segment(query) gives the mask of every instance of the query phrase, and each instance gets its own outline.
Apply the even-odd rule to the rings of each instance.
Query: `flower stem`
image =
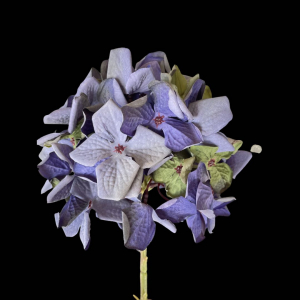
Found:
[[[145,251],[140,251],[140,300],[148,300],[147,287],[147,259],[148,261],[147,253],[147,249],[143,250]]]
[[[161,192],[159,186],[161,185],[159,184],[158,183],[157,188],[159,194],[164,200],[168,201],[171,199],[166,198]]]

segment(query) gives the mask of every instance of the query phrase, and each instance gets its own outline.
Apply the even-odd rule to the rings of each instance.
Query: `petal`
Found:
[[[69,124],[71,109],[70,107],[64,107],[54,111],[48,115],[45,116],[43,120],[44,122],[44,124]]]
[[[86,95],[89,103],[87,106],[91,105],[91,106],[96,104],[98,103],[97,98],[97,92],[100,85],[100,81],[94,77],[91,77],[87,76],[86,78],[80,85],[75,96],[75,98],[80,96],[82,93]],[[73,103],[72,108],[74,104],[74,99],[73,101]]]
[[[120,143],[124,143],[127,137],[127,136],[120,131],[123,121],[123,115],[121,109],[112,101],[114,100],[110,100],[93,115],[92,119],[95,131],[97,135],[112,142]]]
[[[153,74],[150,68],[141,68],[130,75],[126,84],[126,88],[127,94],[140,93],[144,92],[149,90],[148,86],[151,81],[155,80],[155,79]]]
[[[63,226],[65,227],[71,224],[88,206],[89,202],[78,198],[72,195],[68,201],[65,205],[60,213],[58,228]]]
[[[77,176],[75,176],[70,192],[72,195],[76,197],[84,200],[87,202],[89,202],[91,200],[95,200],[97,197],[97,184],[93,182],[86,180],[83,179]]]
[[[51,182],[48,180],[47,179],[41,191],[41,194],[43,194],[53,188]]]
[[[198,243],[204,240],[205,238],[204,234],[205,230],[205,224],[204,220],[202,216],[198,211],[197,214],[192,216],[187,219],[187,224],[190,229],[191,229],[194,239],[195,243]]]
[[[116,79],[112,78],[108,78],[110,79],[107,79],[102,82],[101,83],[97,92],[97,99],[98,103],[104,104],[110,100],[111,98],[117,104],[121,107],[127,104],[127,101],[119,84]]]
[[[193,145],[198,144],[203,140],[200,130],[193,124],[170,118],[167,118],[162,128],[165,135],[165,145],[170,149],[175,152],[179,152]]]
[[[55,143],[51,145],[53,146],[52,147],[57,156],[62,160],[68,163],[71,168],[73,169],[74,165],[74,161],[71,159],[69,154],[74,150],[73,147],[71,147],[65,144]]]
[[[197,79],[194,83],[192,87],[184,99],[185,105],[188,106],[192,103],[199,99],[202,99],[205,87],[205,83],[203,80],[199,79]]]
[[[48,134],[44,136],[37,140],[37,145],[41,146],[43,147],[45,143],[49,141],[49,140],[53,140],[59,137],[67,132],[67,130],[65,130],[60,133],[54,133]]]
[[[235,179],[238,174],[242,171],[244,167],[248,164],[252,157],[252,153],[251,153],[247,151],[239,150],[236,154],[230,157],[226,162],[232,170],[233,172],[233,178]]]
[[[121,131],[125,134],[131,136],[133,136],[135,132],[138,125],[146,125],[150,122],[154,115],[154,112],[152,108],[150,103],[147,100],[147,96],[145,96],[141,98],[126,105],[122,107],[122,111],[124,118],[124,120],[121,127]]]
[[[74,175],[72,176],[69,175],[64,178],[64,179],[60,181],[56,187],[48,194],[47,198],[47,202],[50,203],[56,202],[67,198],[70,196],[70,191],[73,183]]]
[[[128,142],[127,141],[125,150],[126,154],[134,158],[137,163],[143,168],[150,168],[159,162],[171,153],[171,150],[164,146],[166,140],[159,135],[144,127],[140,125],[137,128],[135,136]]]
[[[143,179],[143,169],[140,168],[137,174],[135,179],[134,180],[130,189],[126,195],[125,198],[134,198],[138,197],[141,192],[141,187]]]
[[[110,53],[108,65],[107,78],[116,78],[119,83],[125,94],[126,92],[126,84],[132,72],[132,62],[131,53],[129,49],[125,48],[119,48],[117,49],[111,50]]]
[[[93,166],[91,167],[82,165],[78,163],[75,163],[74,165],[74,169],[73,169],[76,176],[83,177],[88,179],[96,183],[97,182],[96,177],[96,167],[101,163],[107,159],[102,159]]]
[[[183,221],[188,217],[195,215],[197,212],[195,204],[192,203],[185,198],[183,197],[178,197],[180,198],[173,199],[166,202],[157,208],[156,211],[157,214],[160,218],[169,220],[174,223],[178,223]]]
[[[209,135],[210,136],[204,136],[201,145],[212,146],[217,146],[218,148],[217,153],[222,152],[228,152],[234,151],[234,147],[233,146],[224,135],[219,132],[218,133],[214,133]]]
[[[150,62],[155,61],[159,62],[161,70],[161,72],[165,73],[165,72],[169,73],[171,70],[167,57],[165,53],[161,51],[157,51],[157,52],[150,53],[146,56],[140,61],[136,64],[136,70],[140,68],[141,66]]]
[[[148,205],[141,203],[134,202],[130,207],[124,210],[123,214],[123,221],[124,243],[126,248],[139,250],[141,251],[145,250],[152,240],[154,236],[155,232],[156,226],[153,220],[152,215],[153,209]]]
[[[107,77],[108,65],[108,60],[103,60],[105,61],[102,61],[100,70],[101,70],[102,81],[103,79],[104,81]]]
[[[210,209],[206,209],[204,210],[200,210],[198,211],[208,219],[214,219],[215,217],[214,211]]]
[[[172,153],[170,155],[163,159],[148,170],[147,175],[150,175],[151,174],[159,168],[169,160],[173,158],[174,157]]]
[[[123,199],[119,201],[106,200],[104,199],[97,198],[93,203],[93,207],[92,207],[96,212],[97,219],[98,218],[102,220],[115,222],[120,223],[122,222],[122,211],[125,209],[130,207],[132,202],[126,199]]]
[[[93,68],[92,67],[86,78],[89,78],[93,77],[99,80],[103,79],[102,78],[100,73],[97,69]]]
[[[91,136],[72,152],[71,151],[70,156],[74,161],[86,166],[90,166],[91,167],[101,160],[111,156],[112,154],[112,147],[111,143],[104,139],[100,137],[96,134],[92,134]]]
[[[176,233],[177,230],[174,224],[168,220],[162,219],[158,217],[158,216],[154,209],[152,212],[152,217],[155,222],[159,223],[165,227],[165,228],[169,229],[172,233]]]
[[[214,200],[214,199],[211,187],[201,182],[200,181],[197,189],[196,200],[197,211],[198,210],[204,210],[211,209],[212,204]]]
[[[40,174],[45,178],[50,180],[51,179],[56,178],[60,180],[61,179],[65,176],[69,174],[71,171],[70,167],[68,163],[62,160],[53,152],[51,152],[48,158],[47,158],[38,165],[39,171]]]
[[[89,106],[89,100],[85,94],[80,94],[80,96],[75,96],[75,98],[74,98],[71,110],[69,123],[68,132],[71,133],[74,131],[78,122],[83,116],[83,109],[87,106]]]
[[[216,219],[214,218],[210,219],[207,219],[207,225],[208,231],[211,235],[213,232],[214,227],[215,229],[215,225]]]
[[[125,198],[130,189],[137,174],[140,168],[139,165],[130,158],[122,155],[122,158],[113,157],[105,161],[99,165],[96,169],[98,190],[98,196],[103,199],[118,200]]]
[[[74,237],[78,232],[81,225],[82,225],[84,213],[83,213],[79,215],[69,226],[65,227],[62,228],[64,232],[67,237]],[[58,227],[59,223],[59,213],[56,213],[55,215],[55,219],[57,227]]]
[[[149,84],[149,88],[152,92],[152,95],[154,99],[154,108],[155,112],[159,112],[169,117],[177,117],[181,119],[185,117],[184,116],[178,104],[177,98],[177,94],[173,91],[173,89],[171,85],[165,82],[159,81],[154,81]]]
[[[215,211],[222,209],[232,202],[236,200],[234,197],[224,197],[226,198],[221,198],[217,200],[214,200],[213,202],[212,209]]]
[[[200,100],[190,104],[189,108],[194,117],[193,123],[199,128],[204,136],[207,136],[211,134],[216,133],[221,130],[225,126],[226,126],[233,116],[230,107],[229,101],[227,97],[219,97],[215,98],[208,99]]]
[[[40,153],[39,152],[39,157],[42,161],[46,161],[49,157],[50,153],[54,151],[52,147],[43,147]]]
[[[83,213],[83,221],[80,230],[80,239],[83,245],[84,249],[85,250],[87,250],[89,248],[90,242],[90,229],[91,225],[90,223],[89,212],[87,211]]]
[[[190,173],[189,172],[187,184],[186,196],[189,196],[191,200],[192,199],[193,202],[196,203],[197,192],[199,183],[201,182],[205,182],[210,179],[209,178],[205,165],[202,161],[201,163],[198,164],[197,170],[194,171]]]
[[[152,73],[153,73],[153,75],[155,79],[155,80],[159,80],[160,82],[161,78],[161,69],[159,63],[156,61],[152,61],[147,63],[146,63],[140,66],[137,70],[143,68],[150,68]]]

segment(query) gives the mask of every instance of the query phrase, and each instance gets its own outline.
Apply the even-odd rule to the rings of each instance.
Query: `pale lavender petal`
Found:
[[[65,107],[72,107],[72,103],[75,95],[72,95],[68,97],[67,102],[67,106]]]
[[[40,153],[39,152],[39,157],[42,161],[46,161],[49,157],[50,153],[54,151],[52,147],[45,147],[47,146],[43,147]]]
[[[196,214],[192,216],[187,219],[187,224],[190,229],[191,229],[194,239],[195,243],[198,243],[204,240],[205,238],[204,234],[205,232],[205,222],[202,216],[198,211],[197,214]]]
[[[108,159],[99,165],[96,169],[97,180],[98,190],[98,196],[103,199],[115,200],[119,200],[125,198],[131,187],[133,183],[140,168],[138,164],[129,157],[118,154],[121,157],[114,156]]]
[[[57,156],[62,160],[68,163],[71,169],[73,169],[74,165],[74,161],[71,159],[69,154],[74,150],[73,147],[71,147],[65,144],[58,143],[54,143],[53,145],[52,143],[52,147]]]
[[[80,96],[82,93],[86,95],[89,102],[90,103],[86,106],[92,105],[91,106],[96,104],[98,103],[97,98],[97,92],[100,85],[100,81],[94,77],[91,77],[87,76],[86,78],[80,85],[75,96],[75,98]],[[74,99],[73,101],[73,103],[72,108],[74,104]]]
[[[119,48],[110,51],[107,74],[107,78],[113,78],[117,79],[124,93],[126,93],[126,84],[132,72],[132,62],[131,53],[129,49],[125,48]]]
[[[199,79],[197,79],[193,85],[189,92],[186,96],[184,100],[184,101],[187,107],[188,106],[192,103],[199,99],[202,99],[205,87],[205,83],[203,80]]]
[[[125,153],[129,156],[133,157],[138,164],[143,168],[150,168],[159,162],[171,153],[171,150],[165,147],[165,142],[163,138],[150,130],[140,125],[137,128],[135,136],[128,142],[126,144]]]
[[[93,166],[98,162],[101,160],[111,156],[112,154],[112,146],[110,142],[100,137],[96,134],[92,134],[92,135],[72,152],[71,151],[70,156],[74,161],[86,166]]]
[[[69,200],[68,201],[65,205],[60,213],[59,222],[58,227],[65,227],[71,224],[88,206],[89,202],[78,198],[72,195],[71,195]]]
[[[102,61],[100,70],[101,70],[102,81],[103,79],[104,81],[107,77],[108,64],[108,60],[103,60],[105,61]]]
[[[82,225],[84,214],[84,212],[80,214],[69,226],[65,227],[62,228],[64,232],[67,237],[73,237],[77,234],[79,230],[81,225]],[[55,216],[56,225],[58,228],[59,222],[59,213],[56,213]]]
[[[78,96],[75,96],[72,106],[70,116],[68,131],[70,133],[72,133],[75,129],[79,120],[83,117],[83,109],[87,106],[89,106],[89,100],[86,95],[82,93]]]
[[[222,133],[218,132],[219,133],[214,133],[208,136],[204,136],[203,139],[203,143],[202,141],[201,145],[213,146],[217,146],[218,148],[218,149],[217,153],[221,152],[234,151],[234,147]]]
[[[121,131],[125,134],[130,135],[128,136],[133,136],[135,132],[138,125],[147,125],[153,117],[154,116],[154,112],[152,108],[150,103],[147,100],[147,96],[145,96],[122,107],[122,111],[124,118],[124,119],[123,123],[121,127]]]
[[[149,62],[144,64],[139,67],[138,69],[145,68],[150,68],[152,72],[155,79],[156,80],[160,81],[161,79],[161,69],[159,63],[156,61],[151,61]]]
[[[126,199],[123,199],[119,201],[106,200],[104,199],[97,198],[93,203],[93,204],[92,208],[96,211],[96,215],[99,219],[107,221],[122,223],[122,211],[130,207],[132,202]]]
[[[114,142],[122,144],[126,141],[127,135],[123,134],[120,130],[123,122],[123,115],[121,109],[112,101],[114,100],[110,100],[93,115],[92,119],[94,127],[96,134],[104,139],[108,140],[113,143]]]
[[[126,248],[139,250],[141,251],[145,250],[152,240],[154,236],[155,232],[156,226],[153,220],[152,215],[153,209],[148,205],[141,203],[134,202],[130,207],[131,208],[124,209],[123,214],[124,243]]]
[[[74,168],[73,170],[75,175],[78,176],[87,178],[92,181],[96,183],[96,167],[101,163],[107,159],[102,159],[93,166],[91,167],[82,165],[78,163],[76,163],[74,164]]]
[[[41,191],[41,194],[43,194],[51,189],[52,189],[52,185],[50,181],[48,180],[47,179]]]
[[[43,147],[45,143],[51,140],[53,140],[66,133],[68,131],[66,130],[63,131],[59,133],[51,133],[44,136],[37,140],[37,145],[41,146],[42,147]]]
[[[160,218],[169,220],[174,223],[178,223],[184,221],[186,218],[191,216],[197,213],[196,205],[192,203],[183,197],[179,197],[168,201],[163,204],[156,209],[156,213]]]
[[[83,219],[80,230],[80,239],[83,245],[84,249],[85,250],[87,250],[89,248],[90,242],[90,232],[91,224],[89,216],[89,211],[87,211],[83,213]]]
[[[44,122],[44,124],[69,124],[71,109],[70,107],[64,107],[54,111],[48,115],[45,116],[43,120]]]
[[[97,197],[97,184],[93,182],[86,180],[83,179],[77,176],[75,176],[70,192],[72,195],[77,197],[78,198],[85,200],[86,202],[95,200]]]
[[[207,228],[209,233],[212,234],[213,232],[214,227],[215,229],[215,225],[216,219],[215,218],[211,219],[207,219]]]
[[[141,192],[141,187],[143,179],[143,169],[140,168],[130,188],[125,197],[126,198],[130,199],[131,198],[135,198],[139,196]]]
[[[146,56],[140,61],[136,64],[136,70],[140,68],[141,66],[150,62],[155,61],[159,62],[160,68],[161,68],[161,72],[165,73],[165,72],[169,73],[171,70],[167,57],[165,53],[161,51],[157,51],[157,52],[150,53]]]
[[[89,73],[88,72],[87,78],[92,77],[97,78],[95,79],[101,80],[102,78],[100,73],[97,69],[93,68],[92,67]]]
[[[242,171],[244,167],[248,164],[252,157],[252,153],[251,153],[247,151],[239,150],[236,154],[230,157],[226,162],[232,170],[233,172],[233,178],[237,178],[235,177]]]
[[[200,130],[193,124],[170,118],[167,118],[162,128],[165,135],[165,145],[170,149],[175,152],[179,152],[193,145],[198,144],[203,140]]]
[[[151,81],[155,80],[155,79],[153,74],[150,68],[141,68],[130,75],[126,84],[126,88],[127,94],[140,93],[144,92],[149,90],[148,86]]]
[[[210,209],[214,200],[214,199],[211,187],[201,182],[200,181],[197,189],[196,200],[197,211],[198,210],[205,210]]]
[[[73,183],[74,175],[71,176],[69,175],[59,182],[57,186],[48,194],[47,198],[47,202],[50,203],[56,202],[67,198],[70,196],[70,191]]]
[[[100,85],[98,89],[97,94],[98,103],[100,103],[104,105],[106,103],[111,99],[117,104],[121,107],[127,104],[127,101],[119,84],[114,78],[111,78],[104,80]]]
[[[235,197],[227,197],[225,198],[221,198],[217,200],[214,200],[212,204],[212,209],[215,211],[223,208],[237,199],[233,198]]]
[[[159,223],[165,227],[165,228],[169,229],[172,233],[176,233],[177,230],[174,224],[168,220],[159,218],[159,217],[155,211],[154,209],[152,212],[152,217],[155,222]]]
[[[43,161],[38,165],[39,171],[40,174],[45,178],[49,180],[54,178],[61,179],[65,176],[69,174],[71,171],[71,169],[68,163],[62,160],[53,152],[49,154],[49,158],[44,161]]]
[[[230,107],[229,101],[227,97],[218,97],[216,98],[207,99],[203,100],[200,100],[190,104],[189,108],[194,117],[193,123],[199,128],[204,136],[207,136],[211,134],[219,132],[224,126],[226,126],[233,116]]]

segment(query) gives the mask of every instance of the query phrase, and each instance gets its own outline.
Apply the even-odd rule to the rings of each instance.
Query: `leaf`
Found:
[[[214,166],[210,169],[210,173],[211,177],[210,183],[215,192],[219,193],[219,194],[223,192],[231,185],[233,174],[233,172],[229,166],[225,163],[221,163]]]
[[[82,118],[78,123],[74,131],[70,134],[61,136],[60,139],[70,139],[74,147],[75,148],[76,148],[80,140],[84,137],[86,137],[82,134],[81,129],[82,125],[84,121],[84,118]]]
[[[150,180],[152,180],[151,176],[146,175],[145,174],[144,179],[142,183],[141,189],[141,193],[144,194],[145,191]],[[149,185],[148,191],[152,190],[153,188],[152,189]]]
[[[189,149],[191,154],[196,157],[196,163],[203,162],[206,164],[215,156],[216,152],[218,149],[218,147],[202,146],[191,146]]]
[[[182,159],[190,158],[191,156],[190,151],[189,153],[188,149],[185,149],[179,152],[175,152],[174,155],[176,157]]]
[[[212,97],[212,93],[210,87],[206,85],[205,88],[203,95],[202,100],[207,99],[213,98]]]
[[[185,91],[182,97],[182,99],[185,99],[191,89],[196,81],[197,80],[199,79],[199,74],[198,74],[193,77],[189,78],[189,80],[187,80],[187,86]]]
[[[187,88],[187,81],[183,75],[181,73],[177,65],[174,65],[172,71],[176,71],[171,73],[173,73],[173,74],[171,83],[177,86],[178,93],[182,98]]]
[[[61,181],[56,178],[53,178],[51,181],[52,187],[55,188],[59,183]]]
[[[188,176],[191,171],[192,170],[195,159],[195,157],[189,157],[191,158],[184,159],[183,163],[183,167],[180,174],[180,177],[182,181],[185,185],[187,184],[187,180]]]

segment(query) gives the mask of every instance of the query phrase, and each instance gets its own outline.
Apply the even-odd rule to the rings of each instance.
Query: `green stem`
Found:
[[[145,251],[140,251],[140,291],[140,300],[148,300],[147,287],[147,259],[148,261],[147,253],[147,249],[143,250]]]

